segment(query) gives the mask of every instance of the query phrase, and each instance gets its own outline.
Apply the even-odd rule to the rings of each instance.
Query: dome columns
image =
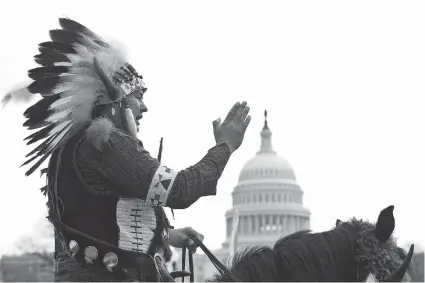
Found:
[[[273,235],[278,236],[287,235],[302,230],[309,229],[309,217],[296,215],[271,213],[273,214],[261,214],[241,215],[239,220],[238,233],[239,237],[249,237],[261,235]],[[230,216],[226,221],[227,227],[226,238],[230,238],[232,230],[232,219]]]

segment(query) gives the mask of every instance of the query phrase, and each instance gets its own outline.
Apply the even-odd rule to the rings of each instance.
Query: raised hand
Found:
[[[229,112],[222,124],[220,118],[219,118],[213,122],[214,133],[215,139],[217,144],[225,142],[229,147],[232,153],[239,148],[242,143],[247,128],[251,120],[251,116],[248,115],[250,109],[247,105],[246,100],[242,103],[237,102],[232,108]]]

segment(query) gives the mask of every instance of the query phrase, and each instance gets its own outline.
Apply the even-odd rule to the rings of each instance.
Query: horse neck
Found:
[[[282,281],[355,281],[355,271],[353,271],[356,242],[356,238],[354,230],[350,227],[339,227],[333,230],[321,233],[311,234],[305,234],[297,238],[289,236],[287,240],[283,239],[275,245],[275,251],[281,259],[282,269]]]
[[[339,281],[348,281],[350,282],[357,281],[357,265],[355,260],[357,245],[357,234],[355,229],[351,225],[347,224],[340,225],[341,226],[329,231],[323,233],[327,241],[330,248],[333,252],[332,254],[334,260],[330,262],[333,269],[334,273],[331,273],[331,279]]]

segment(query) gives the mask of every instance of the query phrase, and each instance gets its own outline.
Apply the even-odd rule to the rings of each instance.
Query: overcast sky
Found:
[[[0,31],[2,38],[0,57],[0,92],[4,93],[26,79],[27,70],[36,66],[31,57],[37,53],[37,44],[48,39],[48,30],[59,27],[57,17],[67,16],[82,23],[106,38],[114,38],[125,44],[130,52],[130,61],[143,76],[149,89],[144,98],[149,110],[142,121],[139,136],[153,156],[157,155],[160,137],[164,137],[163,163],[179,171],[199,161],[214,144],[211,121],[224,116],[236,101],[246,100],[251,107],[252,121],[242,146],[231,158],[219,182],[217,196],[204,198],[186,210],[175,211],[176,220],[171,220],[176,227],[191,226],[205,235],[205,245],[211,249],[219,248],[225,237],[225,211],[231,208],[231,193],[238,181],[239,173],[243,166],[259,150],[264,108],[268,109],[274,149],[293,166],[298,181],[304,192],[304,203],[311,212],[311,227],[315,232],[331,229],[337,218],[345,219],[354,216],[375,221],[381,209],[395,204],[396,234],[401,244],[414,242],[424,246],[425,131],[424,102],[424,1],[257,1],[120,1],[100,1],[8,1],[7,7],[0,10]],[[36,171],[31,177],[24,177],[25,168],[19,168],[29,150],[22,140],[28,133],[21,125],[24,121],[22,114],[28,105],[11,106],[0,110],[0,119],[2,159],[0,163],[0,222],[2,226],[0,254],[13,251],[12,244],[21,236],[32,232],[45,212],[45,199],[39,191],[45,182]]]

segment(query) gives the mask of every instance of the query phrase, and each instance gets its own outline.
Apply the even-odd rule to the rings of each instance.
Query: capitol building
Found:
[[[234,214],[239,215],[236,236],[235,250],[240,250],[247,246],[262,245],[273,245],[278,238],[301,230],[310,229],[310,211],[303,206],[303,191],[297,182],[294,171],[290,164],[275,151],[272,145],[272,134],[267,121],[267,113],[265,110],[265,117],[264,126],[261,132],[261,147],[254,157],[245,164],[240,173],[239,180],[232,193],[233,207],[225,213],[226,236],[221,249],[211,252],[226,265],[231,248]],[[193,254],[195,282],[201,282],[218,272],[205,254]],[[176,251],[173,257],[174,263],[174,268],[180,269],[181,254]],[[189,270],[188,262],[186,262],[186,270]],[[175,281],[181,281],[177,277]],[[185,281],[189,281],[188,276]]]

